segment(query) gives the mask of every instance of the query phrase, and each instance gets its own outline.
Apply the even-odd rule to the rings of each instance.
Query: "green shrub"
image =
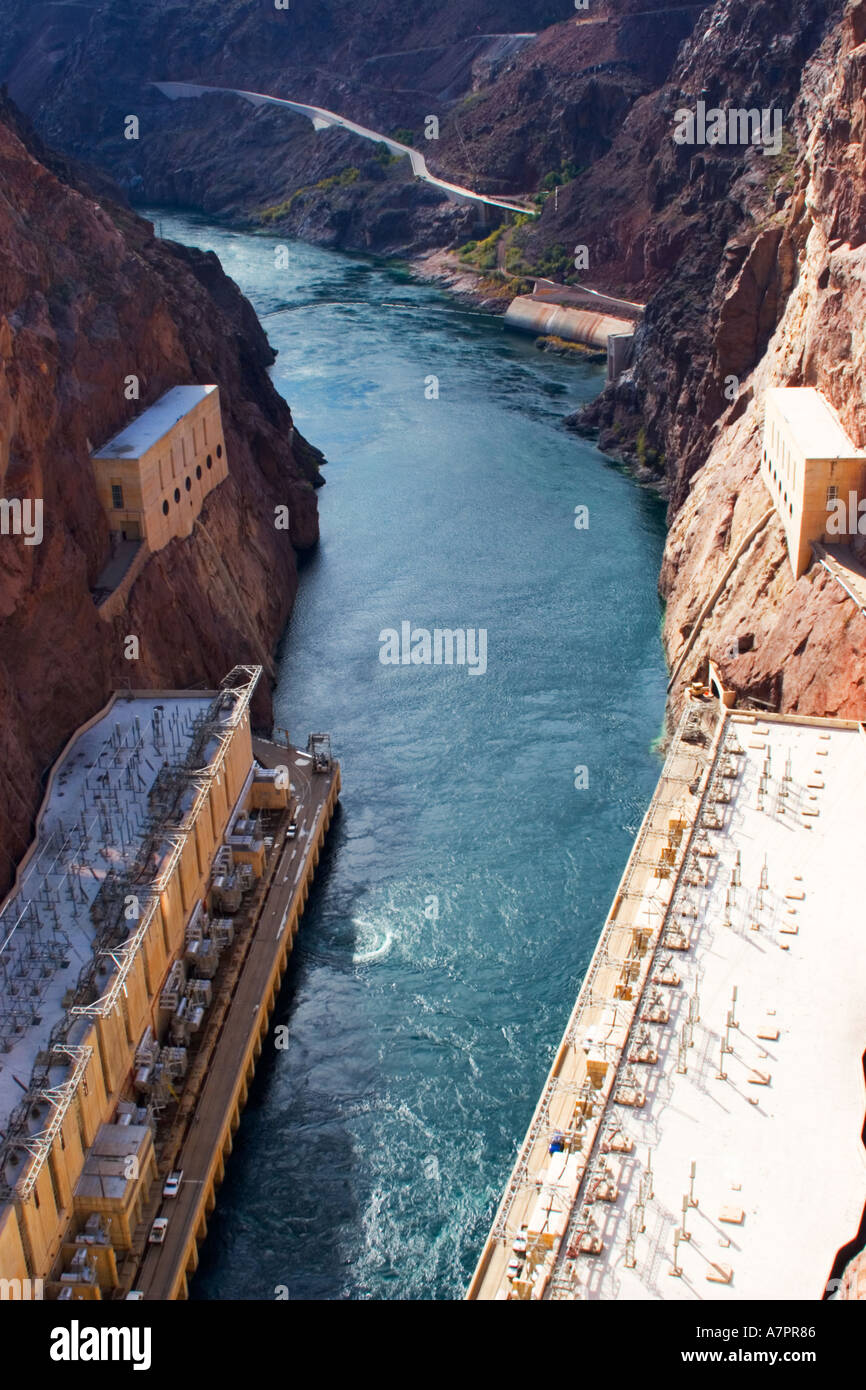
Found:
[[[566,161],[559,171],[550,171],[543,177],[538,188],[549,192],[558,187],[573,181],[582,171],[582,167],[571,161]]]
[[[360,172],[358,168],[352,166],[348,166],[336,174],[320,180],[314,187],[318,190],[328,190],[332,188],[346,186],[357,182],[360,177]]]
[[[304,186],[298,189],[285,201],[260,210],[258,216],[261,222],[276,222],[288,216],[296,203],[303,200],[306,195],[312,192],[328,191],[334,188],[347,186],[357,182],[360,177],[359,168],[348,166],[335,174],[324,178],[312,186]]]
[[[780,154],[767,159],[766,182],[768,188],[771,192],[780,181],[787,192],[792,192],[794,187],[797,167],[797,145],[794,137],[786,127],[783,131]]]
[[[560,243],[556,243],[547,248],[535,258],[533,265],[534,272],[541,277],[555,280],[564,278],[572,268],[572,259],[567,249]]]
[[[376,147],[374,157],[384,167],[388,167],[398,162],[402,156],[392,154],[388,147],[384,142],[379,142]]]
[[[500,226],[484,240],[466,243],[459,251],[459,256],[481,271],[496,270],[498,261],[497,244],[505,230],[505,226]]]

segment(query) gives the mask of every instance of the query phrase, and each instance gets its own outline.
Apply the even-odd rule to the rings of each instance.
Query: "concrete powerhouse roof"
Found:
[[[866,451],[857,448],[850,439],[833,408],[818,390],[810,388],[773,388],[767,392],[768,399],[790,427],[805,459],[866,459]]]
[[[137,458],[141,457],[173,428],[181,419],[210,394],[218,389],[215,384],[178,386],[171,389],[91,456],[96,459]]]

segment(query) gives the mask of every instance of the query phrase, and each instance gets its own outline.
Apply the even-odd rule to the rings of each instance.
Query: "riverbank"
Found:
[[[439,249],[411,259],[408,263],[414,275],[421,280],[442,287],[461,302],[497,316],[504,315],[514,295],[509,290],[507,281],[501,276],[475,270],[462,261],[457,250]]]
[[[461,302],[493,315],[507,317],[515,329],[529,332],[540,350],[557,354],[567,359],[604,364],[608,361],[603,324],[608,322],[597,308],[593,291],[582,291],[550,281],[535,281],[508,274],[501,269],[482,271],[470,266],[457,250],[437,250],[411,260],[409,264],[413,274],[420,279],[440,286]],[[628,330],[629,325],[609,319],[609,331]],[[538,333],[532,334],[533,311],[536,311]],[[551,309],[561,304],[566,312],[557,316]],[[606,308],[607,300],[599,295],[596,301]]]

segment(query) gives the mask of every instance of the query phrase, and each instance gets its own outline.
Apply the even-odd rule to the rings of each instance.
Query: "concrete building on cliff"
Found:
[[[182,1089],[188,1060],[187,1043],[201,1023],[220,951],[232,938],[232,914],[263,872],[267,846],[262,837],[263,818],[286,811],[291,786],[253,758],[249,707],[261,668],[239,666],[217,691],[120,694],[73,736],[50,775],[34,841],[0,910],[0,1283],[44,1279],[55,1295],[97,1299],[118,1286],[117,1264],[130,1249],[157,1174],[153,1123]],[[197,446],[215,447],[215,432]]]
[[[858,500],[866,497],[866,452],[853,444],[831,405],[815,388],[775,388],[767,391],[761,474],[785,529],[789,557],[795,580],[799,578],[811,564],[813,542],[838,542],[850,534],[850,524],[841,530],[834,523],[843,505],[850,514],[849,497],[854,496],[853,516],[857,516]]]
[[[229,475],[217,385],[175,386],[91,456],[99,497],[114,536],[125,541],[145,541],[150,551],[155,553],[173,539],[189,536],[207,495]]]

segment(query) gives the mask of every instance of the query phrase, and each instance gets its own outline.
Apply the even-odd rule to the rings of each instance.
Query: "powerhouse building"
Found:
[[[866,1291],[862,1258],[837,1279],[832,1276],[861,1227],[866,1180],[862,1139],[865,955],[851,946],[861,914],[859,878],[866,758],[866,723],[735,710],[703,691],[691,693],[480,1257],[467,1297],[484,1301],[755,1301],[818,1300],[835,1289],[845,1299]]]
[[[262,668],[238,667],[218,691],[121,693],[74,735],[50,775],[33,843],[0,910],[0,1279],[4,1286],[50,1277],[84,1298],[116,1285],[115,1262],[129,1249],[156,1176],[154,1122],[181,1089],[187,1063],[187,1043],[201,1022],[220,950],[232,937],[232,915],[264,869],[266,847],[260,832],[259,808],[282,810],[288,805],[289,784],[253,760],[249,705]]]

